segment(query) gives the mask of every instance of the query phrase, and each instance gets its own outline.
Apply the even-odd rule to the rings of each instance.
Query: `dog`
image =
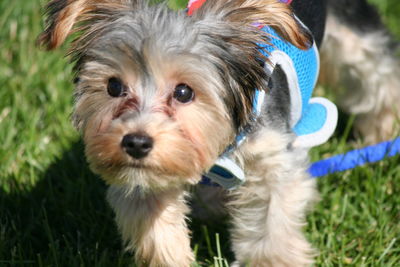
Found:
[[[190,232],[187,227],[188,199],[192,187],[216,166],[215,176],[222,168],[239,181],[232,190],[200,186],[200,197],[223,192],[232,225],[230,230],[235,260],[233,266],[310,266],[317,252],[302,234],[306,212],[318,198],[314,181],[308,174],[307,146],[295,145],[298,137],[293,129],[294,104],[287,74],[279,64],[272,64],[268,54],[259,44],[271,44],[277,37],[302,52],[318,46],[321,52],[321,81],[347,90],[340,105],[347,111],[359,115],[355,128],[368,141],[377,141],[393,134],[399,96],[399,66],[393,56],[393,47],[376,11],[363,0],[300,0],[288,1],[266,0],[227,0],[191,2],[192,10],[171,11],[165,4],[150,5],[144,0],[52,0],[47,7],[47,26],[38,41],[50,50],[58,47],[71,35],[77,36],[69,52],[75,73],[75,106],[72,121],[83,137],[86,156],[92,170],[101,176],[109,186],[107,198],[116,215],[116,221],[127,249],[133,252],[138,266],[190,266],[195,259],[190,243]],[[258,111],[254,112],[255,90],[261,93],[264,100],[257,104]],[[266,27],[276,33],[266,32]]]

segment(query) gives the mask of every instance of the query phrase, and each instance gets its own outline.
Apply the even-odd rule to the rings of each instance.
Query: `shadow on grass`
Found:
[[[119,266],[115,263],[127,263],[128,256],[121,253],[120,239],[113,221],[113,213],[105,201],[105,186],[102,181],[93,175],[88,168],[83,155],[83,145],[78,141],[47,169],[32,190],[21,189],[16,181],[10,193],[0,191],[0,265],[4,264],[16,266],[28,264],[39,266]],[[10,181],[15,180],[13,177],[9,177]]]
[[[77,141],[42,174],[37,184],[30,190],[21,187],[14,177],[8,177],[12,185],[11,192],[0,191],[0,266],[133,266],[130,254],[123,252],[120,237],[113,220],[114,214],[106,202],[105,197],[106,185],[90,171],[84,157],[83,144]],[[210,223],[209,227],[205,226],[202,221],[192,220],[190,226],[194,233],[194,238],[193,246],[197,252],[199,262],[207,266],[212,263],[209,259],[217,255],[215,232],[220,232],[222,237],[220,243],[223,253],[229,253],[229,245],[227,238],[226,225],[220,221]]]

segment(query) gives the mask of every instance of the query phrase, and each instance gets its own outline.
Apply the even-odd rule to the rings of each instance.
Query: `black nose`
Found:
[[[121,145],[125,152],[131,156],[136,159],[140,159],[146,157],[152,149],[153,147],[153,139],[147,135],[145,134],[129,134],[124,136]]]

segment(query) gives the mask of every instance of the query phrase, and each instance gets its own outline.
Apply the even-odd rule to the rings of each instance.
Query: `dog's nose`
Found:
[[[136,159],[140,159],[146,157],[152,149],[153,147],[153,139],[149,136],[145,134],[129,134],[124,136],[122,140],[121,145],[125,152],[131,156]]]

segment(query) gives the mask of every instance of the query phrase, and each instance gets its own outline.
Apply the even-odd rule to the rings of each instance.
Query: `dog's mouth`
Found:
[[[126,166],[130,168],[139,169],[145,169],[149,168],[149,166],[143,162],[131,162],[126,165]]]

